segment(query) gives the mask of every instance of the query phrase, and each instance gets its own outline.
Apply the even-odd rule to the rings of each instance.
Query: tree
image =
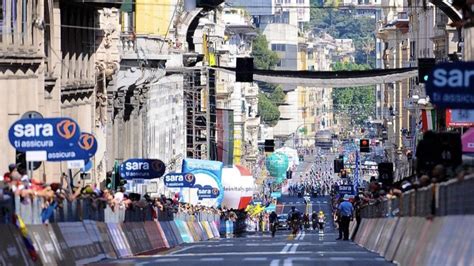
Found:
[[[284,103],[285,99],[285,95],[283,89],[279,86],[272,85],[274,90],[270,93],[265,93],[261,92],[258,97],[259,101],[258,108],[258,113],[264,123],[270,126],[275,126],[278,122],[280,118],[280,112],[278,108],[280,104]]]
[[[375,97],[375,90],[374,86],[361,86],[363,87],[334,88],[332,94],[334,110],[336,114],[349,118],[352,123],[362,125],[366,122],[369,117],[374,115]],[[339,62],[332,65],[334,71],[357,71],[369,69],[371,66],[352,63],[341,63]]]
[[[328,1],[324,4],[317,0],[311,0],[311,19],[309,28],[321,31],[327,32],[337,39],[352,39],[356,50],[355,55],[355,62],[359,64],[365,64],[368,62],[373,68],[375,65],[375,52],[372,48],[369,54],[367,54],[367,42],[371,42],[374,47],[375,45],[375,19],[368,16],[356,16],[356,10],[340,10],[332,7],[337,7],[339,3],[336,0]]]
[[[257,37],[253,41],[252,52],[251,54],[254,59],[254,67],[257,69],[269,70],[274,68],[277,64],[279,60],[278,54],[275,52],[269,49],[269,44],[264,34],[258,33]]]
[[[258,103],[258,113],[262,120],[264,124],[266,124],[272,127],[276,125],[277,124],[280,117],[280,112],[277,105],[272,102],[268,97],[267,95],[263,93],[259,93],[258,98],[259,102]]]

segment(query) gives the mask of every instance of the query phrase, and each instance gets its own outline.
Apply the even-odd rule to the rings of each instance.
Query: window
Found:
[[[272,44],[271,47],[273,48],[270,48],[274,51],[286,51],[286,45],[284,44]]]
[[[10,29],[12,32],[15,27],[16,29],[17,13],[17,0],[3,0],[0,3],[1,5],[0,10],[1,8],[0,17],[0,31],[2,30],[1,26],[7,25],[12,29]],[[25,11],[21,13],[23,14],[22,17],[23,27],[25,27],[26,23],[26,9]],[[11,2],[10,3],[10,10],[6,10],[6,6],[7,1]],[[10,21],[6,22],[5,19],[7,17],[7,13],[8,11],[10,17]],[[26,7],[26,2],[22,4]],[[25,0],[21,0],[23,1],[25,2]]]

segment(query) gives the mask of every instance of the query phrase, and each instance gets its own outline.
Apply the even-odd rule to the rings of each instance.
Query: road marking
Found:
[[[293,261],[309,261],[312,259],[308,257],[299,257],[297,258],[288,258],[284,260],[283,266],[291,266],[293,265]]]
[[[127,264],[131,263],[135,264],[136,262],[136,260],[129,260],[131,259],[127,260],[114,261],[114,263],[121,264]]]
[[[291,249],[289,253],[291,254],[295,254],[297,249],[299,245],[300,244],[294,244]]]
[[[157,259],[153,262],[161,263],[159,262],[174,262],[179,261],[179,258],[165,258],[161,259]]]
[[[351,257],[330,257],[332,258],[328,258],[332,261],[355,261],[355,258]]]
[[[257,257],[253,258],[244,258],[243,261],[265,261],[268,259],[265,257]]]
[[[300,241],[303,240],[306,234],[304,230],[302,233],[303,234],[301,234],[299,239]]]
[[[222,261],[225,259],[223,258],[202,258],[199,260],[204,261]]]
[[[282,254],[286,254],[293,244],[287,243],[289,244],[286,244],[284,248],[283,247],[282,251],[279,252]]]
[[[279,261],[279,259],[275,259],[271,261],[270,266],[278,266],[279,264],[280,259]]]
[[[185,247],[179,250],[174,251],[169,253],[171,255],[173,255],[179,252],[185,251],[196,247],[203,247],[203,245],[195,245],[197,246],[193,246]]]

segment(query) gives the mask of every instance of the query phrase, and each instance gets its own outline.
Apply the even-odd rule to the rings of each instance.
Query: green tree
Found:
[[[308,27],[311,29],[327,32],[337,39],[352,39],[356,50],[355,57],[355,62],[359,64],[365,64],[368,62],[373,68],[375,65],[375,51],[369,47],[375,47],[375,19],[368,16],[356,16],[356,10],[341,10],[329,7],[338,7],[338,1],[328,1],[324,4],[317,0],[311,0],[311,20]]]
[[[269,44],[264,34],[258,33],[257,37],[253,41],[252,48],[252,52],[251,54],[254,59],[254,66],[256,69],[269,70],[274,68],[278,62],[279,58],[277,53],[269,49]]]
[[[334,112],[338,115],[348,117],[352,123],[361,125],[365,123],[369,117],[374,115],[374,107],[376,103],[374,86],[361,86],[363,87],[335,88],[334,87],[332,97],[333,98]],[[334,71],[357,71],[370,69],[370,66],[366,65],[351,63],[341,63],[339,62],[332,65]]]
[[[280,104],[284,103],[285,99],[285,94],[281,86],[273,86],[273,90],[271,93],[267,93],[261,92],[258,97],[259,101],[258,108],[258,113],[264,123],[270,126],[275,126],[278,122],[280,118],[280,112],[278,108]]]
[[[273,103],[265,93],[259,93],[258,100],[259,100],[258,105],[258,113],[263,123],[273,127],[277,124],[280,117],[280,112],[277,105]]]

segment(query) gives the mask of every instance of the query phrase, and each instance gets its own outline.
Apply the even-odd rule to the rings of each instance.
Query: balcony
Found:
[[[45,27],[49,27],[49,25],[44,25],[44,22],[40,19],[34,20],[30,14],[26,15],[26,10],[35,14],[40,13],[43,7],[43,4],[35,3],[38,1],[29,1],[22,7],[22,1],[5,1],[2,7],[3,11],[2,24],[0,27],[0,51],[1,61],[5,61],[8,63],[38,63],[44,56],[43,48],[44,44],[42,33]],[[11,5],[16,3],[16,7]],[[17,58],[20,62],[16,62]]]
[[[247,98],[254,98],[258,96],[259,89],[258,91],[258,86],[251,84],[253,85],[245,86],[244,95]]]

